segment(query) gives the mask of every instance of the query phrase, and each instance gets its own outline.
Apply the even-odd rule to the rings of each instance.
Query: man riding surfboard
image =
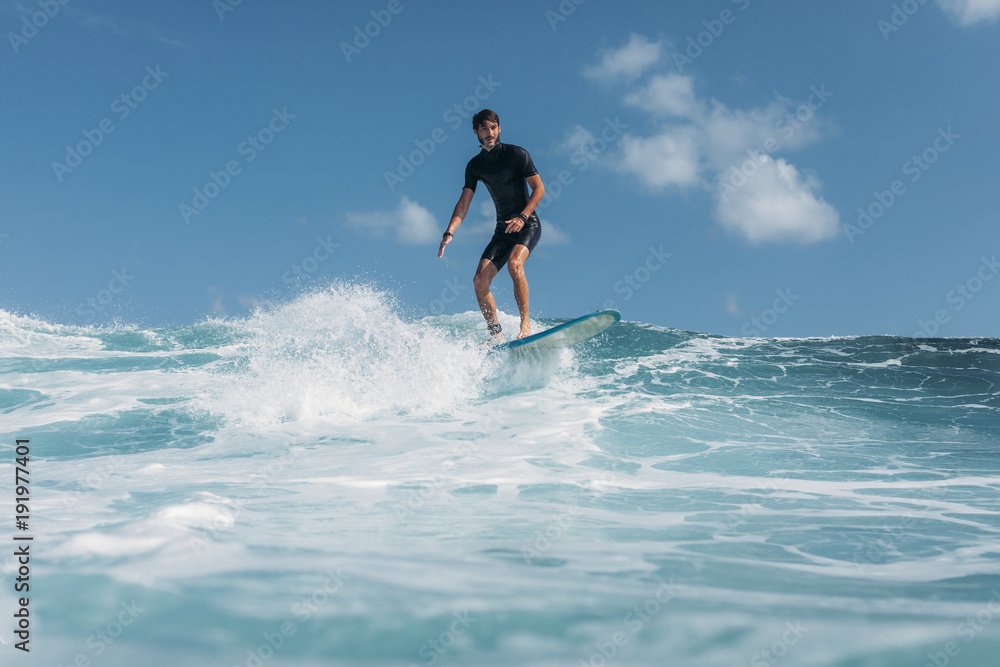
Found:
[[[524,272],[524,263],[541,237],[541,223],[534,211],[544,195],[544,187],[529,153],[522,147],[499,142],[500,127],[498,115],[490,109],[483,109],[473,117],[472,124],[482,150],[468,162],[465,174],[465,184],[439,248],[438,257],[442,257],[446,245],[451,242],[454,233],[467,214],[479,180],[487,186],[496,208],[497,221],[493,237],[482,254],[474,280],[476,297],[490,332],[489,343],[503,342],[502,330],[497,318],[497,310],[490,288],[493,279],[506,263],[512,279],[520,317],[520,338],[530,335],[528,284]]]

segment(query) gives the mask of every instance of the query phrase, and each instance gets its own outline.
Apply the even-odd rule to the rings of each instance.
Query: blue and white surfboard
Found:
[[[621,312],[611,309],[595,312],[558,325],[543,332],[526,337],[499,344],[493,347],[491,351],[541,349],[552,349],[564,347],[584,341],[598,335],[621,320]]]

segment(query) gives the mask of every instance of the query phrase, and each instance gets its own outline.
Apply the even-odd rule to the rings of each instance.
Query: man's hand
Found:
[[[439,247],[438,258],[443,257],[444,250],[446,245],[450,243],[454,236],[446,233],[443,237]]]
[[[523,227],[525,223],[519,216],[514,218],[506,221],[506,233],[512,233],[520,231]]]

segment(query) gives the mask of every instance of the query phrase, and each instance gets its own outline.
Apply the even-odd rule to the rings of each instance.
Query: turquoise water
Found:
[[[69,327],[0,312],[0,506],[8,507],[0,540],[31,534],[30,655],[13,649],[17,561],[6,548],[0,558],[1,664],[60,665],[593,665],[996,665],[1000,644],[1000,341],[993,339],[830,338],[797,340],[724,338],[625,321],[590,343],[515,360],[487,354],[476,344],[485,336],[478,312],[418,320],[388,295],[367,287],[341,284],[250,316],[174,329]],[[30,530],[14,529],[15,444],[30,439]]]

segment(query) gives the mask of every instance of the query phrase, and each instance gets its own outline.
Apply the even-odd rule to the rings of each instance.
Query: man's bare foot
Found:
[[[480,347],[492,347],[499,344],[504,342],[504,337],[502,333],[497,333],[481,343],[480,342]]]
[[[526,337],[531,335],[530,324],[526,327],[522,327],[517,337],[518,339]]]

